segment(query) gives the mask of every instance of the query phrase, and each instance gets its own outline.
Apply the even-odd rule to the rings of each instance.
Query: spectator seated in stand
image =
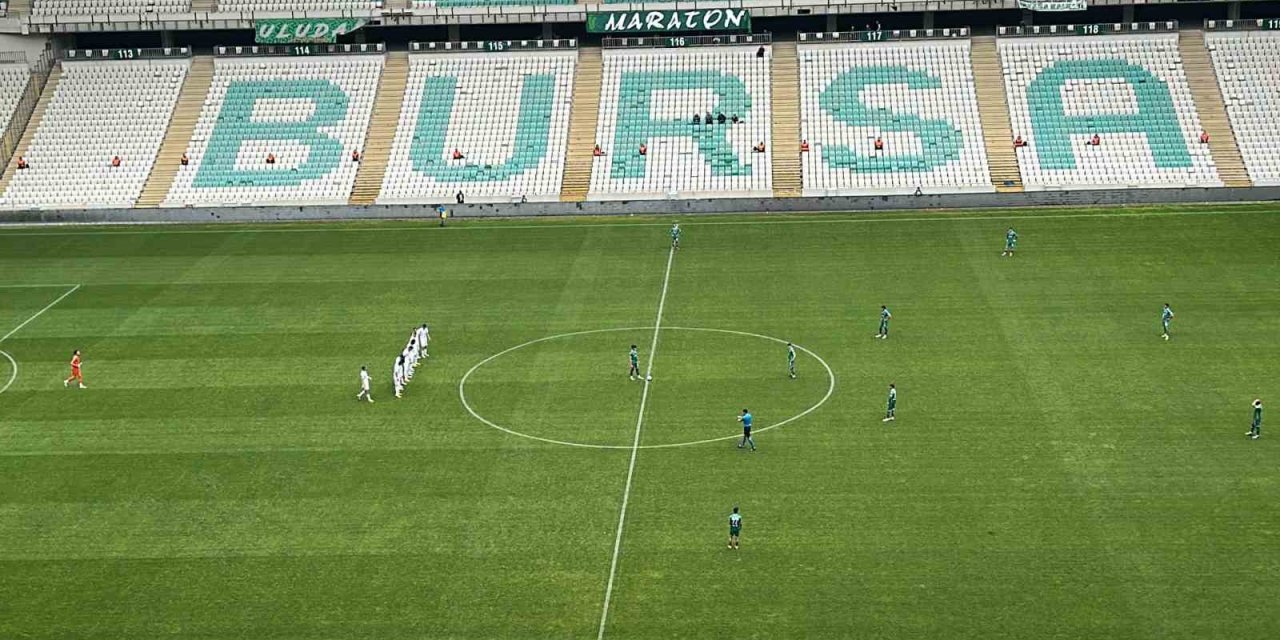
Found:
[[[604,155],[604,154],[600,146],[598,144],[593,147],[593,157],[600,157]]]

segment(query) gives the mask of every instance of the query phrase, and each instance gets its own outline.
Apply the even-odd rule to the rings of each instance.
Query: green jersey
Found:
[[[678,240],[680,236],[681,232],[678,226],[673,226],[670,231],[671,238],[674,240]]]
[[[896,388],[890,388],[887,402],[889,407],[892,408],[896,406],[896,394],[897,396]]]
[[[729,524],[731,532],[735,533],[740,530],[742,521],[741,515],[737,513],[734,513],[729,516]]]
[[[1260,426],[1262,419],[1262,406],[1255,406],[1253,412],[1253,418],[1252,425],[1255,427]]]
[[[1006,236],[1006,248],[1012,248],[1016,246],[1018,235],[1013,229],[1008,229]]]
[[[629,355],[630,363],[634,366],[638,364],[638,349],[630,349]]]
[[[794,365],[796,357],[795,350],[793,346],[788,346],[787,356],[789,364]]]

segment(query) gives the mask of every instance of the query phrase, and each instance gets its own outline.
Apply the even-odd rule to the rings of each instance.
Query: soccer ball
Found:
[[[646,381],[650,381],[652,380],[652,376],[650,375],[649,374],[646,378]]]

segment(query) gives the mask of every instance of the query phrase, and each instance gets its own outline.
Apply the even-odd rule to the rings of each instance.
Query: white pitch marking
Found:
[[[0,344],[16,333],[28,324],[38,318],[44,313],[80,288],[81,284],[76,284],[52,302],[40,310],[0,338]]]
[[[470,404],[466,396],[465,387],[470,377],[478,370],[492,361],[517,350],[537,344],[563,338],[602,333],[649,330],[653,327],[624,327],[609,329],[600,329],[563,333],[531,340],[496,353],[475,364],[460,378],[458,390],[461,402],[470,415],[487,426],[511,435],[546,443],[572,447],[598,449],[629,449],[630,445],[613,445],[585,443],[561,440],[523,433],[493,422],[476,411]],[[801,345],[795,344],[796,349],[812,357],[820,363],[828,375],[829,383],[826,393],[819,401],[800,413],[776,423],[753,429],[753,433],[759,433],[778,428],[804,417],[820,408],[832,397],[836,386],[836,378],[831,367],[820,355]],[[699,327],[669,327],[665,331],[695,331],[719,333],[757,338],[783,344],[788,341],[775,337],[756,333],[726,329]],[[639,449],[656,449],[692,446],[722,441],[739,439],[737,435],[728,435],[720,437],[686,442],[641,445]]]
[[[80,284],[74,285],[0,285],[0,288],[31,288],[51,286],[71,286],[71,288],[56,299],[0,338],[0,343],[2,343],[21,329],[80,288]],[[12,370],[9,380],[0,389],[0,393],[4,393],[16,380],[18,373],[18,362],[8,353],[0,349],[0,354],[10,362]]]
[[[12,371],[8,381],[0,389],[0,394],[3,394],[16,380],[18,373],[18,365],[15,359],[8,353],[0,349],[0,355],[7,359],[11,365]]]
[[[673,244],[670,249],[664,275],[662,288],[655,322],[642,393],[631,451],[629,464],[622,502],[620,510],[613,552],[600,621],[597,640],[603,639],[605,632],[613,587],[616,575],[630,493],[632,488],[648,394],[651,386],[651,376],[657,348],[675,249]]]

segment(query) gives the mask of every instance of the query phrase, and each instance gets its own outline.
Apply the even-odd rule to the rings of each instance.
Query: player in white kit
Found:
[[[366,366],[362,366],[360,372],[361,391],[357,394],[357,400],[366,399],[369,403],[373,403],[370,390],[371,380]]]
[[[404,371],[404,356],[399,356],[395,364],[393,370],[393,382],[395,390],[395,397],[398,398],[402,397],[402,392],[405,384]]]
[[[411,349],[409,345],[407,345],[402,351],[400,358],[403,363],[403,378],[406,385],[413,378],[413,370],[411,362]]]
[[[429,357],[428,349],[430,340],[429,331],[427,324],[423,323],[417,331],[417,335],[423,357]]]

